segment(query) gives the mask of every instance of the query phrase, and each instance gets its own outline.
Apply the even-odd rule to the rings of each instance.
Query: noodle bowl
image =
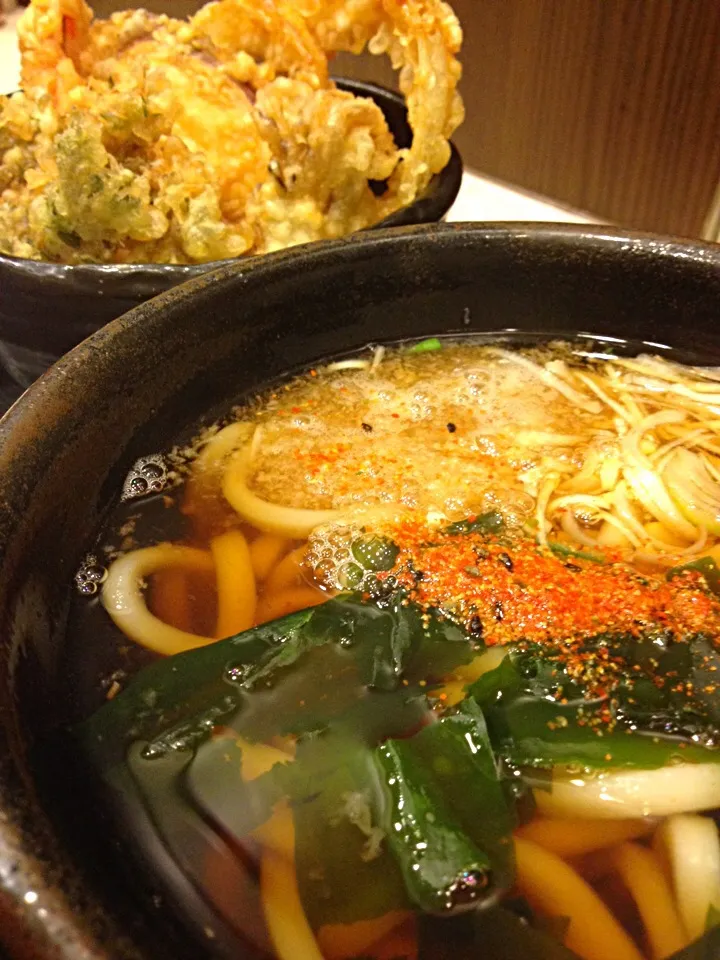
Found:
[[[647,683],[614,726],[580,736],[574,689],[566,704],[533,695],[549,691],[557,659],[534,675],[531,645],[513,654],[500,636],[541,602],[557,624],[569,609],[592,617],[601,585],[612,600],[635,585],[648,615],[667,607],[678,630],[702,603],[708,625],[715,608],[699,577],[635,559],[615,561],[614,548],[582,544],[572,557],[559,519],[552,518],[547,548],[537,542],[536,495],[514,487],[494,502],[439,505],[414,520],[440,523],[430,538],[382,497],[372,525],[386,535],[357,543],[355,507],[313,533],[301,579],[284,581],[325,601],[239,635],[168,657],[152,652],[119,630],[99,600],[113,560],[163,543],[199,551],[206,557],[196,572],[159,568],[138,586],[147,613],[195,638],[214,639],[219,629],[213,538],[240,530],[252,555],[259,537],[241,520],[220,492],[225,470],[209,477],[204,511],[184,514],[199,457],[184,457],[232,422],[257,426],[255,393],[289,385],[287,370],[325,373],[320,357],[339,357],[357,367],[377,358],[364,344],[468,334],[510,351],[557,337],[590,354],[646,355],[706,366],[720,362],[714,331],[719,280],[717,251],[701,245],[557,226],[488,227],[464,225],[320,245],[225,270],[134,311],[66,357],[0,422],[0,678],[3,706],[0,789],[0,877],[3,947],[12,957],[21,942],[38,956],[114,960],[273,956],[258,867],[264,855],[293,849],[301,910],[320,951],[341,950],[340,925],[387,923],[382,949],[399,957],[417,942],[426,957],[461,956],[469,936],[494,958],[575,952],[562,904],[579,901],[577,885],[553,904],[519,893],[522,870],[543,864],[542,841],[555,836],[553,873],[565,883],[571,866],[642,953],[653,950],[639,906],[622,879],[652,854],[674,878],[674,864],[689,863],[688,833],[655,837],[659,823],[686,816],[706,831],[713,814],[703,799],[713,755],[708,720],[653,700]],[[464,876],[444,861],[446,885],[427,885],[426,861],[412,861],[409,829],[391,837],[383,812],[398,806],[387,771],[410,764],[444,810]],[[658,801],[658,773],[682,763],[699,809],[658,807],[656,816],[601,818],[589,806],[593,791],[627,799],[632,786]],[[278,496],[257,470],[270,454],[271,428],[262,425],[246,486],[262,501],[289,508],[334,509],[330,499],[311,501],[293,480]],[[634,654],[644,680],[657,672],[650,659],[677,671],[686,644],[624,647],[622,661]],[[480,611],[424,609],[443,584],[441,560]],[[233,815],[268,810],[276,786],[291,810],[293,829],[272,830]],[[524,426],[533,441],[552,433],[555,460],[566,457],[580,431],[568,422]],[[315,737],[301,730],[351,713],[364,737],[341,745],[336,721]],[[540,569],[572,595],[572,603],[549,605],[555,591],[535,592]],[[597,540],[598,525],[586,504],[574,510],[571,528]],[[585,814],[541,809],[546,797],[574,802],[585,789]],[[255,577],[258,585],[285,559],[271,541]],[[597,641],[586,652],[615,679],[624,673]],[[436,436],[459,443],[466,427],[453,412]],[[576,684],[599,694],[597,673],[574,663]],[[408,561],[420,551],[427,577],[410,584]],[[583,823],[607,848],[582,854]],[[277,656],[291,659],[302,645],[309,660],[288,665],[280,683]],[[655,727],[642,741],[622,732],[628,722]],[[634,492],[615,490],[619,510],[637,510]],[[426,470],[408,476],[408,493],[422,493]],[[563,753],[544,767],[527,763],[552,748]],[[414,597],[399,606],[389,575]],[[683,890],[673,878],[669,898],[677,915]],[[433,452],[421,434],[416,445],[421,464]],[[717,930],[690,951],[716,949]],[[713,650],[695,636],[691,650],[710,658]],[[54,734],[69,723],[75,736],[68,745]],[[233,715],[242,716],[243,738],[231,735]],[[400,570],[364,570],[367,563],[403,565]],[[598,610],[622,621],[622,604]],[[546,497],[589,495],[563,487]],[[337,751],[361,764],[332,764]],[[503,774],[499,796],[490,754]],[[502,718],[512,719],[512,738],[503,737]],[[470,667],[485,646],[492,658]],[[652,596],[635,575],[659,586]],[[377,370],[394,361],[390,345]],[[543,660],[563,653],[542,645]],[[468,529],[473,514],[489,527]],[[351,596],[361,582],[368,601]],[[309,863],[320,850],[331,863]],[[348,666],[341,683],[326,680]],[[553,359],[525,351],[533,363]],[[351,956],[359,941],[343,941]]]
[[[543,949],[548,957],[606,960],[670,957],[712,928],[720,905],[720,843],[712,812],[720,806],[716,680],[720,624],[720,400],[717,372],[642,354],[632,359],[564,342],[523,350],[434,339],[319,366],[259,397],[172,454],[171,484],[163,493],[165,521],[157,522],[157,499],[132,501],[132,521],[119,534],[111,522],[98,546],[106,571],[94,579],[106,613],[129,640],[165,657],[131,683],[113,681],[106,706],[78,730],[79,743],[104,778],[113,779],[118,750],[173,857],[186,845],[197,851],[189,870],[209,901],[246,937],[281,960],[444,956],[439,945],[450,936],[462,958],[501,935],[509,957]],[[265,920],[254,932],[223,900],[221,878],[238,859],[249,866],[245,884]],[[182,810],[188,836],[172,839],[168,823]],[[212,844],[197,841],[197,816],[216,833]],[[166,770],[174,787],[159,804],[156,784]],[[180,536],[163,537],[171,514]]]

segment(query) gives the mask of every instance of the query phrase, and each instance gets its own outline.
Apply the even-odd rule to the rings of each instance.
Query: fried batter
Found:
[[[336,237],[368,226],[414,200],[449,160],[449,138],[464,116],[458,89],[461,30],[451,8],[441,0],[218,0],[205,6],[188,22],[139,10],[116,13],[108,21],[94,21],[85,0],[34,0],[19,23],[23,92],[0,99],[0,252],[60,262],[199,262],[269,251],[312,240]],[[328,57],[340,50],[389,54],[408,104],[413,144],[398,150],[381,110],[373,101],[338,90],[328,75]],[[387,190],[378,197],[368,181],[387,181]]]

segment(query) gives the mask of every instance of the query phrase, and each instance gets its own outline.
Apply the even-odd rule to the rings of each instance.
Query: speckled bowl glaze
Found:
[[[642,341],[655,351],[674,346],[680,358],[720,364],[720,248],[615,231],[563,226],[517,224],[440,226],[382,231],[230,265],[172,290],[102,328],[41,377],[0,422],[0,942],[13,960],[170,960],[248,956],[225,951],[221,937],[203,942],[203,917],[171,907],[166,888],[149,888],[135,876],[135,849],[101,820],[62,763],[39,762],[37,749],[69,712],[61,694],[61,673],[74,667],[63,660],[63,632],[74,572],[136,457],[161,447],[201,415],[291,369],[374,342],[448,334],[537,337],[599,335],[622,347],[623,340]]]
[[[57,359],[104,324],[152,297],[191,278],[207,273],[232,261],[219,261],[195,265],[130,264],[69,266],[9,257],[0,254],[0,411]],[[462,178],[462,161],[456,148],[452,146],[451,158],[445,169],[433,178],[425,192],[412,203],[369,229],[432,223],[443,219],[456,198]],[[413,142],[404,100],[399,94],[371,83],[349,80],[337,80],[339,88],[373,99],[381,108],[398,146],[407,147]]]

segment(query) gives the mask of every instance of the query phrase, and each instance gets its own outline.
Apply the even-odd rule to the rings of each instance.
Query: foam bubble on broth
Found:
[[[139,458],[129,472],[123,485],[122,500],[129,500],[147,495],[160,493],[164,490],[168,482],[168,473],[166,464],[162,455],[155,454]]]
[[[267,500],[303,508],[344,507],[386,502],[409,508],[437,507],[454,519],[482,507],[485,493],[508,498],[509,512],[528,513],[531,505],[518,475],[533,469],[546,453],[577,466],[581,450],[526,444],[529,434],[552,433],[567,435],[585,432],[592,417],[524,369],[499,359],[489,347],[465,345],[422,354],[400,351],[389,354],[376,369],[329,372],[320,369],[315,377],[302,377],[276,393],[256,411],[256,421],[263,429],[249,482],[255,492]],[[518,438],[518,426],[526,436]]]

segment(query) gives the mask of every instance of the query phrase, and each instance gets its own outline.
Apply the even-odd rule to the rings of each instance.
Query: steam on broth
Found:
[[[111,548],[101,604],[121,634],[157,656],[122,691],[115,680],[107,704],[77,729],[80,745],[108,780],[122,767],[173,857],[240,937],[277,960],[321,960],[465,957],[636,960],[670,957],[714,928],[720,909],[720,844],[713,814],[720,806],[720,649],[720,375],[648,355],[628,360],[558,343],[526,350],[433,340],[321,366],[238,409],[170,458],[175,486],[152,499],[133,501],[133,523],[103,539]],[[99,583],[97,562],[81,583]],[[151,484],[164,466],[151,457]]]

